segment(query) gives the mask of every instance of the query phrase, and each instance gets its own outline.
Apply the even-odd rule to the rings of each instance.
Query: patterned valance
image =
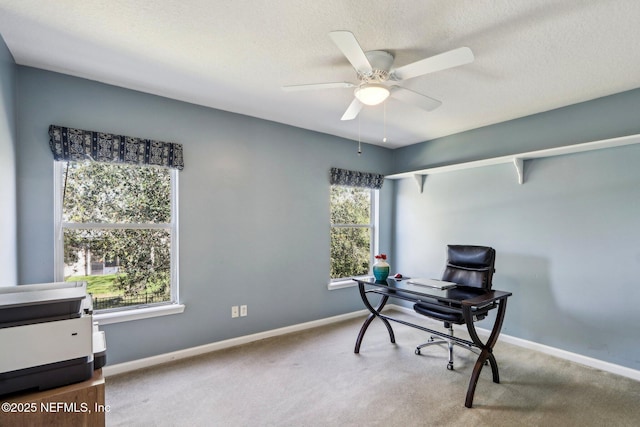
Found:
[[[359,187],[364,187],[374,189],[379,189],[382,187],[384,180],[384,175],[364,172],[354,171],[336,168],[331,168],[330,177],[330,183],[333,185],[341,185]]]
[[[99,162],[132,164],[137,165],[161,166],[180,170],[184,169],[182,144],[158,141],[93,131],[89,131],[52,125],[49,127],[50,147],[55,160],[72,161],[78,161],[91,160]]]

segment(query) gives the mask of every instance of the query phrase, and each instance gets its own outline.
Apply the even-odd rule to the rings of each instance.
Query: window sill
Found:
[[[328,290],[333,290],[340,289],[357,286],[357,283],[351,279],[345,279],[347,280],[334,281],[329,283],[328,286]]]
[[[167,305],[156,306],[136,309],[105,313],[98,313],[93,315],[93,320],[98,322],[99,325],[103,325],[144,319],[181,313],[185,310],[185,305],[181,304],[169,304]]]

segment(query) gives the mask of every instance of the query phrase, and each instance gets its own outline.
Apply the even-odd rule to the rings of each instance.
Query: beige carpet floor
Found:
[[[353,346],[364,317],[331,325],[268,339],[184,360],[107,378],[106,384],[107,426],[496,426],[640,426],[640,382],[498,341],[494,350],[500,370],[501,384],[492,383],[490,366],[484,367],[477,386],[473,409],[464,408],[464,400],[475,355],[463,349],[455,348],[455,371],[446,370],[447,352],[441,345],[424,349],[421,356],[414,355],[415,345],[426,340],[427,333],[394,323],[397,344],[390,344],[386,330],[379,321],[374,321],[365,337],[360,354],[353,354]],[[425,319],[423,323],[440,329],[440,325]]]

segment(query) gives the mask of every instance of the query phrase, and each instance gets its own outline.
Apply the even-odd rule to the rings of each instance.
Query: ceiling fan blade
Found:
[[[354,35],[348,31],[333,31],[328,34],[356,70],[357,72],[362,73],[370,72],[372,69],[371,65],[365,54]]]
[[[333,82],[331,83],[305,84],[303,85],[294,85],[282,86],[282,90],[289,92],[293,91],[312,90],[322,89],[343,88],[351,88],[357,85],[347,82]]]
[[[422,75],[446,69],[455,67],[473,62],[474,56],[470,48],[466,47],[462,47],[427,58],[415,62],[398,68],[393,71],[390,79],[398,81],[408,79]]]
[[[355,119],[361,110],[363,106],[363,104],[356,98],[355,97],[341,118],[341,120],[351,120]]]
[[[418,93],[402,87],[396,86],[392,86],[390,89],[391,95],[392,97],[408,104],[410,104],[427,111],[431,111],[439,107],[442,103],[442,102],[424,95]]]

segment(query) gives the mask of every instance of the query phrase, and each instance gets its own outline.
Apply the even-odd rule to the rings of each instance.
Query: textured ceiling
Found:
[[[0,0],[0,32],[18,64],[59,72],[228,111],[235,112],[352,139],[390,147],[403,146],[640,87],[640,0],[411,0],[401,1],[379,0],[356,1],[338,0],[145,0]],[[280,86],[310,83],[357,81],[352,67],[327,34],[334,30],[350,30],[365,50],[387,50],[395,56],[395,67],[462,46],[470,47],[476,57],[474,63],[406,80],[400,85],[443,102],[439,108],[429,113],[391,98],[385,106],[365,107],[354,121],[339,120],[353,98],[353,89],[284,92]]]

